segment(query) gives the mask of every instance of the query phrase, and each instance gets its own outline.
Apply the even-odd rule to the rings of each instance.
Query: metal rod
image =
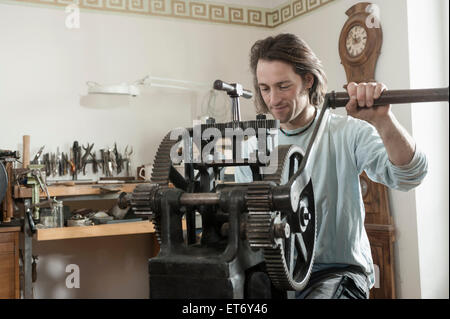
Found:
[[[374,100],[374,106],[392,104],[415,103],[428,102],[449,101],[449,87],[444,88],[416,89],[392,90],[383,91],[379,99]],[[349,100],[349,96],[347,92],[332,92],[327,94],[329,97],[330,108],[345,107]]]
[[[199,205],[208,205],[219,204],[219,194],[215,193],[183,193],[180,197],[180,205],[186,205],[190,206]]]

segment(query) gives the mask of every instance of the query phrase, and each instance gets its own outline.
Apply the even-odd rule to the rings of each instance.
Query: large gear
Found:
[[[170,179],[170,171],[172,164],[170,156],[171,148],[179,141],[170,139],[170,133],[168,133],[161,142],[154,159],[152,174],[150,180],[151,183],[142,184],[137,186],[131,195],[130,205],[136,215],[149,215],[153,223],[157,239],[160,245],[161,243],[161,218],[159,208],[154,206],[157,201],[155,199],[159,191],[169,187]]]
[[[172,148],[178,141],[176,140],[170,139],[170,133],[168,133],[161,142],[154,159],[152,172],[150,180],[153,183],[158,185],[162,189],[169,187],[170,179],[170,171],[172,164],[170,156],[170,152]],[[153,215],[153,221],[156,237],[160,245],[161,243],[161,218],[159,210],[155,208]]]
[[[311,184],[303,196],[299,210],[293,213],[274,212],[271,206],[270,184],[260,184],[254,183],[249,186],[246,198],[248,211],[247,228],[247,237],[252,248],[263,249],[267,271],[273,283],[277,288],[285,290],[302,290],[306,285],[309,279],[314,258],[314,251],[316,231],[316,225]],[[295,172],[295,160],[298,168],[302,155],[302,151],[299,147],[290,145],[278,146],[278,160],[276,173],[264,176],[263,180],[272,182],[278,185],[284,184],[290,176]],[[308,211],[308,196],[313,210]],[[307,225],[312,219],[314,224]]]
[[[161,186],[169,186],[170,178],[170,169],[172,162],[170,156],[170,152],[172,148],[179,140],[170,139],[170,132],[164,138],[160,144],[154,159],[152,172],[151,176],[150,181]]]

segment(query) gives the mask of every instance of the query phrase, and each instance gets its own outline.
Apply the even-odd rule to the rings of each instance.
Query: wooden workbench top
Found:
[[[49,195],[52,197],[71,196],[94,195],[99,195],[111,193],[132,192],[138,183],[103,184],[93,183],[91,184],[82,184],[69,186],[63,185],[58,185],[48,186]],[[27,198],[31,198],[32,192],[32,188],[24,186],[17,186],[17,184],[14,188],[14,199]],[[46,193],[40,190],[40,197],[47,197]]]
[[[37,229],[36,238],[39,241],[55,240],[79,238],[110,236],[123,235],[135,234],[154,233],[154,228],[153,223],[147,220],[146,221],[128,222],[109,224],[105,224],[89,226],[81,226],[65,227],[41,229]]]
[[[1,226],[0,229],[0,233],[5,232],[14,232],[21,231],[21,227],[19,226]]]

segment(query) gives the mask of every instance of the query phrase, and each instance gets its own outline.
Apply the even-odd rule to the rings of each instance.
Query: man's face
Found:
[[[295,73],[292,66],[282,61],[275,60],[271,61],[260,59],[257,64],[256,75],[261,95],[271,114],[282,123],[288,123],[299,117],[309,105],[308,91],[302,77]]]

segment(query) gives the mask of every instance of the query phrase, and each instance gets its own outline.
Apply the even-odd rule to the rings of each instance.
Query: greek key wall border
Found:
[[[187,19],[208,22],[272,28],[280,26],[284,23],[310,12],[322,6],[336,0],[290,0],[279,6],[274,8],[267,8],[249,7],[236,4],[227,4],[217,3],[201,0],[8,0],[9,2],[26,3],[31,3],[36,5],[65,7],[72,4],[77,6],[81,9],[115,12],[130,14],[137,14],[151,16],[164,16],[172,18]]]

